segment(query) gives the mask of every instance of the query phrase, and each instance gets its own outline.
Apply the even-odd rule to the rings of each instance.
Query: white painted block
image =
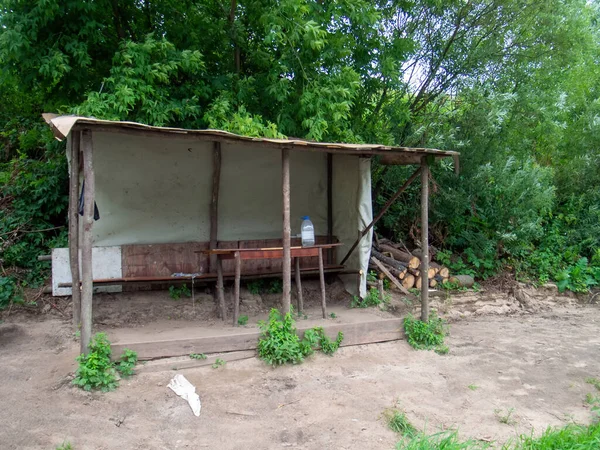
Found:
[[[122,278],[122,271],[121,246],[114,246],[112,247],[94,247],[92,250],[92,271],[94,279]],[[58,287],[60,283],[72,283],[69,256],[69,248],[56,248],[52,250],[52,292],[53,296],[71,296],[71,288]],[[94,288],[94,292],[122,292],[122,285],[116,285],[114,286],[102,286]],[[81,269],[81,252],[80,254],[80,271]]]

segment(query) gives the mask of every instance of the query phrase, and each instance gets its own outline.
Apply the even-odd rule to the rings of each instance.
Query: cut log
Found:
[[[404,287],[388,270],[383,264],[383,263],[372,257],[371,259],[373,263],[375,263],[384,274],[388,277],[390,281],[404,293],[409,295],[409,293]]]
[[[433,246],[429,246],[429,257],[430,255],[429,261],[432,261],[437,253],[437,249]],[[415,256],[421,260],[422,258],[422,249],[419,248],[414,250],[411,253]]]
[[[441,276],[438,272],[434,278],[437,282],[439,284],[440,284],[444,283],[448,281],[448,277],[445,277]]]
[[[408,269],[408,272],[412,274],[413,276],[418,277],[422,274],[421,273],[420,270],[416,269]]]
[[[432,280],[437,273],[437,269],[433,267],[429,267],[428,272],[428,279]]]
[[[384,263],[388,266],[390,266],[402,271],[406,269],[406,264],[402,263],[391,258],[387,257],[378,251],[374,249],[372,249],[371,253],[373,257],[377,259],[380,262]]]
[[[449,269],[446,267],[439,264],[435,262],[430,262],[430,267],[433,267],[437,269],[437,273],[441,275],[443,277],[449,277]]]
[[[436,287],[436,286],[438,282],[434,279],[436,278],[433,278],[429,280],[429,287],[432,288]]]
[[[403,262],[410,268],[414,268],[414,269],[418,268],[420,264],[420,259],[410,254],[396,248],[390,245],[380,244],[379,247],[382,252],[386,252],[391,254],[395,260]]]
[[[413,288],[415,284],[415,278],[412,274],[408,273],[407,273],[403,279],[402,282],[402,284],[407,290]]]
[[[390,273],[397,277],[398,279],[402,279],[403,278],[405,273],[406,273],[406,269],[403,271],[399,270],[394,267],[388,266],[384,264]]]
[[[449,278],[449,282],[457,285],[460,287],[470,288],[473,287],[474,283],[475,282],[473,277],[469,275],[456,275]]]
[[[421,290],[422,284],[422,277],[420,276],[418,277],[417,277],[415,281],[415,285],[414,287],[419,290]]]

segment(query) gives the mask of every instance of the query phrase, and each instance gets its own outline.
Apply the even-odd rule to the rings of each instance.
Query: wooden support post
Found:
[[[289,155],[289,149],[285,148],[282,151],[282,181],[283,203],[283,259],[282,263],[283,267],[283,284],[282,307],[284,315],[290,312],[291,294],[291,238],[290,215],[290,178]]]
[[[83,150],[85,191],[84,192],[84,205],[82,246],[81,251],[82,280],[81,293],[81,353],[87,354],[92,332],[92,309],[93,287],[92,258],[92,251],[93,237],[92,232],[94,217],[95,185],[95,180],[93,164],[93,150],[92,131],[83,129],[81,142]]]
[[[362,239],[369,231],[381,218],[393,203],[408,187],[417,177],[422,168],[420,167],[415,170],[415,171],[390,199],[387,202],[379,213],[365,229],[361,233],[358,239],[354,243],[348,252],[342,260],[340,264],[343,265],[347,260],[358,245]]]
[[[221,319],[224,321],[226,321],[227,312],[226,307],[224,293],[224,286],[223,275],[222,262],[221,258],[217,255],[216,269],[217,267],[217,286],[216,286],[218,302],[220,311]]]
[[[210,209],[210,249],[217,249],[218,235],[218,211],[219,191],[221,167],[221,146],[220,142],[216,141],[213,144],[213,154],[212,193]],[[214,274],[217,264],[217,255],[211,254],[210,257],[209,271]]]
[[[325,279],[324,274],[323,255],[323,251],[320,246],[318,250],[319,268],[320,284],[321,292],[321,296],[322,308],[323,318],[326,318],[326,298]]]
[[[385,303],[385,295],[384,284],[383,279],[379,278],[377,280],[377,286],[379,293],[380,301],[383,303]]]
[[[241,268],[241,258],[239,252],[234,252],[235,264],[235,268],[234,291],[234,307],[233,324],[236,328],[238,326],[238,322],[240,305],[240,290]]]
[[[357,276],[357,296],[358,298],[362,298],[361,293],[362,282],[363,270],[359,270]]]
[[[79,218],[78,211],[79,189],[79,157],[81,133],[78,131],[74,131],[71,136],[71,164],[70,179],[69,202],[69,250],[70,266],[72,281],[72,310],[73,328],[74,332],[78,332],[81,322],[81,299],[80,280],[79,257]]]
[[[420,272],[424,278],[421,287],[421,320],[426,323],[429,318],[429,304],[428,293],[429,289],[427,277],[429,266],[429,252],[428,229],[428,208],[429,186],[429,169],[427,157],[423,157],[421,165],[421,244],[422,254]]]
[[[301,282],[300,264],[300,260],[299,256],[294,258],[295,266],[295,279],[297,291],[298,300],[297,305],[297,313],[300,314],[303,310],[303,298]]]
[[[327,243],[331,245],[333,238],[333,177],[333,156],[331,153],[327,153]],[[327,258],[328,264],[335,264],[335,261],[333,261],[333,256],[334,252],[332,248],[327,250]]]

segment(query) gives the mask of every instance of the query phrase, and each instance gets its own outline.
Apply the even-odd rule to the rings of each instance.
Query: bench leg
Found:
[[[240,302],[240,289],[241,267],[241,260],[239,251],[234,253],[235,263],[235,270],[234,293],[234,306],[233,325],[237,327],[238,325],[239,312]]]
[[[297,313],[300,314],[303,310],[303,301],[301,281],[300,266],[300,260],[297,256],[295,259],[294,257],[295,267],[295,279],[298,297],[297,302]]]
[[[318,251],[319,269],[320,282],[322,302],[322,308],[323,318],[326,318],[326,300],[325,279],[324,275],[323,256],[323,250],[319,247]]]
[[[221,318],[224,321],[226,321],[226,308],[224,294],[224,285],[223,276],[222,261],[220,257],[216,254],[217,258],[216,264],[217,272],[217,283],[216,288]]]

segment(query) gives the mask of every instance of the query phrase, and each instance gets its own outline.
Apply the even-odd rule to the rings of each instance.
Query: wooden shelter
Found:
[[[70,171],[69,248],[64,250],[67,282],[59,283],[59,248],[53,256],[53,284],[54,295],[72,295],[74,327],[81,325],[82,352],[86,352],[92,333],[92,294],[101,286],[121,286],[126,283],[183,280],[215,280],[234,276],[239,290],[239,265],[235,264],[241,250],[282,248],[279,258],[256,261],[243,272],[249,277],[283,275],[283,310],[290,311],[292,250],[300,241],[292,235],[292,222],[299,233],[300,216],[310,215],[315,225],[318,244],[326,245],[327,250],[318,252],[319,258],[296,259],[296,274],[314,271],[318,262],[321,275],[325,271],[360,274],[359,280],[346,278],[348,289],[364,296],[373,226],[408,185],[420,175],[422,184],[422,228],[427,229],[429,163],[438,158],[459,156],[457,152],[420,148],[392,147],[383,145],[322,143],[302,140],[251,138],[217,130],[188,130],[82,117],[45,114],[44,118],[52,128],[57,139],[66,139]],[[416,170],[376,217],[372,218],[370,158],[377,154],[384,164],[417,165]],[[232,261],[225,261],[221,272],[217,249],[234,249]],[[428,311],[428,290],[422,289],[423,317]],[[422,248],[428,248],[428,233],[422,233]],[[421,270],[427,271],[428,261],[425,251]]]

